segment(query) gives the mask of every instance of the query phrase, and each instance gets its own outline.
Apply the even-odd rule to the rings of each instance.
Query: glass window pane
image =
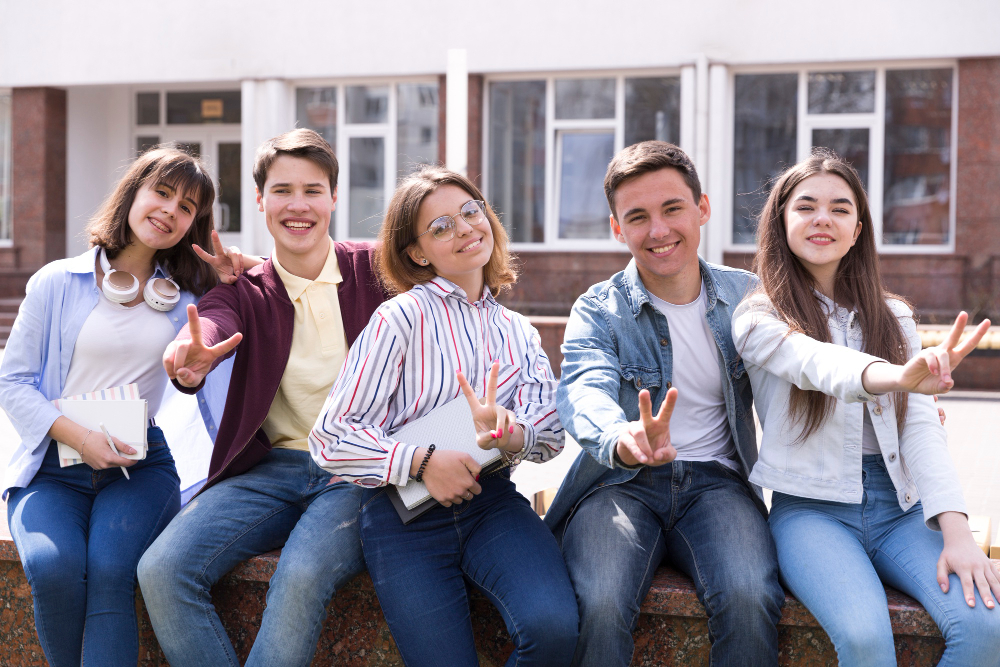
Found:
[[[11,240],[11,214],[12,210],[11,199],[12,160],[11,95],[6,93],[0,93],[0,239]]]
[[[153,92],[151,93],[138,93],[136,97],[137,125],[158,125],[160,122],[160,92]]]
[[[603,78],[601,79],[563,79],[555,81],[555,118],[560,119],[610,119],[615,117],[615,78]]]
[[[190,142],[174,141],[176,142],[171,142],[176,148],[194,157],[199,158],[201,157],[201,142]]]
[[[868,188],[869,156],[869,128],[855,128],[853,129],[814,129],[812,133],[812,146],[829,148],[852,165],[858,173],[866,192]]]
[[[350,182],[349,201],[349,236],[353,238],[371,238],[376,236],[384,215],[385,201],[385,160],[384,139],[380,137],[356,137],[349,140],[349,178]]]
[[[388,86],[347,86],[345,90],[346,98],[346,123],[387,123],[388,109],[388,100],[389,90]]]
[[[322,136],[336,153],[337,90],[335,87],[296,88],[296,126],[314,130]]]
[[[640,141],[653,140],[665,141],[676,144],[679,142],[680,98],[680,77],[659,77],[657,78],[631,78],[625,80],[625,145],[629,146]]]
[[[218,201],[220,206],[220,217],[216,222],[216,229],[221,232],[239,232],[241,228],[241,142],[219,142],[218,147],[219,187]]]
[[[397,91],[397,177],[405,176],[415,171],[418,164],[436,164],[438,157],[438,84],[398,84]]]
[[[241,92],[237,90],[221,91],[167,92],[167,124],[196,124],[241,123]]]
[[[772,180],[785,168],[796,163],[797,114],[797,96],[798,74],[766,74],[736,75],[735,80],[734,176],[733,243],[753,243],[756,227],[756,219],[767,197]]]
[[[856,71],[854,72],[818,72],[808,74],[808,113],[813,114],[838,113],[872,113],[875,108],[875,71]]]
[[[490,82],[489,151],[489,170],[488,195],[513,242],[544,242],[545,164],[545,115],[546,83],[542,81]]]
[[[947,244],[950,240],[950,213],[951,181],[950,177],[953,69],[886,71],[886,88],[883,239],[886,244]]]
[[[160,142],[159,136],[149,135],[151,136],[140,136],[136,137],[136,157],[140,156],[149,150],[157,146]]]
[[[559,237],[575,239],[610,239],[609,211],[603,188],[603,183],[608,164],[614,155],[614,131],[596,132],[558,132],[557,139],[561,150],[559,168],[560,187],[559,202]]]

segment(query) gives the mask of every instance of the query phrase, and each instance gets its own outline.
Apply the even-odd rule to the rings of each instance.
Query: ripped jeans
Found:
[[[237,564],[258,554],[282,547],[280,562],[270,582],[261,627],[246,664],[269,666],[310,664],[326,614],[326,607],[335,592],[365,568],[357,522],[362,488],[337,480],[314,463],[308,451],[276,449],[249,471],[221,482],[202,493],[185,506],[143,556],[138,569],[141,590],[155,633],[171,666],[240,665],[237,656],[211,601],[210,587]]]

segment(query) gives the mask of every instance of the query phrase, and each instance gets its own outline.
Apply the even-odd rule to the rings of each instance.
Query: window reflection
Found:
[[[519,81],[515,82],[494,82],[490,84],[489,150],[489,196],[513,242],[544,242],[545,162],[545,113],[546,83],[542,81]]]
[[[381,223],[385,206],[385,153],[384,139],[380,137],[354,137],[349,140],[350,163],[349,168],[349,235],[353,238],[370,238],[376,235]]]
[[[952,103],[952,69],[886,71],[883,241],[888,244],[947,244],[950,240],[950,182]]]
[[[239,232],[241,228],[241,142],[219,142],[218,147],[218,168],[220,219],[215,223],[219,232]]]
[[[296,88],[296,115],[297,127],[312,129],[321,135],[336,153],[337,95],[337,89],[333,87],[316,87],[312,88]]]
[[[560,119],[611,119],[615,117],[615,78],[601,78],[599,79],[561,79],[555,81],[555,118]]]
[[[136,125],[160,125],[160,92],[151,92],[149,93],[136,93]]]
[[[854,72],[818,72],[808,74],[808,112],[812,114],[843,113],[872,113],[875,108],[875,71],[856,71]]]
[[[388,109],[388,100],[389,90],[388,86],[347,86],[345,90],[346,108],[346,123],[387,123]]]
[[[397,176],[401,177],[412,173],[419,164],[435,164],[438,159],[438,86],[434,84],[415,84],[407,83],[397,85]]]
[[[559,131],[557,135],[559,158],[559,237],[569,239],[610,239],[609,211],[603,188],[603,182],[607,166],[614,154],[614,131],[581,132],[571,131]]]
[[[868,178],[870,157],[869,148],[869,128],[854,128],[850,129],[814,129],[812,133],[812,147],[823,147],[831,149],[855,168],[867,193],[869,182]]]
[[[757,218],[766,199],[772,180],[796,160],[798,74],[766,74],[736,75],[735,80],[734,187],[733,243],[754,243]]]
[[[196,124],[241,123],[241,92],[237,90],[221,91],[167,92],[166,97],[167,124]]]
[[[680,77],[657,77],[655,78],[630,78],[625,80],[625,136],[624,145],[629,146],[640,141],[653,140],[667,141],[675,144],[679,143],[680,105]]]

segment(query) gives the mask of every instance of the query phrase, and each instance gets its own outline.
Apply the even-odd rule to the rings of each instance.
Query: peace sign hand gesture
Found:
[[[192,248],[197,255],[217,272],[220,282],[232,285],[245,270],[243,253],[234,245],[227,249],[223,246],[217,231],[212,230],[211,237],[214,255],[210,254],[196,244],[192,244]]]
[[[188,304],[187,309],[188,325],[191,338],[189,340],[173,341],[166,348],[163,358],[163,364],[169,378],[186,387],[196,387],[203,381],[216,359],[225,355],[237,346],[242,339],[242,334],[238,332],[228,339],[210,347],[204,346],[197,309],[194,304]]]
[[[523,431],[516,427],[515,414],[496,403],[496,396],[499,362],[493,361],[486,389],[486,397],[479,399],[468,381],[460,371],[456,373],[457,380],[470,406],[477,435],[477,443],[480,448],[486,450],[497,448],[510,452],[519,452],[523,444]]]
[[[673,461],[678,455],[670,440],[669,423],[678,395],[677,388],[670,388],[655,417],[652,414],[652,405],[649,390],[643,389],[638,395],[640,419],[629,423],[620,436],[616,447],[617,455],[626,465],[633,466],[640,464],[658,466]]]

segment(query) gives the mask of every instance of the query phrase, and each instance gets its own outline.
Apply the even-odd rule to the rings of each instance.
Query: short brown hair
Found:
[[[647,173],[666,168],[676,169],[681,175],[693,194],[695,205],[700,202],[702,192],[699,178],[693,162],[685,152],[675,145],[667,142],[651,140],[634,144],[623,149],[616,154],[608,166],[604,182],[604,187],[611,214],[617,220],[614,199],[617,188],[625,181]]]
[[[331,193],[336,190],[339,173],[338,161],[331,147],[323,137],[313,130],[300,128],[277,136],[266,141],[257,148],[253,170],[253,177],[259,193],[263,193],[268,171],[275,160],[282,155],[307,159],[317,165],[328,175]]]
[[[184,290],[200,295],[219,283],[216,271],[194,253],[191,244],[195,243],[204,248],[211,248],[211,233],[214,226],[213,208],[216,192],[210,176],[201,161],[171,145],[162,145],[146,152],[135,160],[85,228],[91,247],[98,246],[105,248],[109,257],[113,258],[132,242],[132,234],[127,220],[137,192],[146,182],[153,185],[164,184],[195,201],[196,215],[185,237],[173,247],[155,251],[154,261],[161,263],[174,281]]]
[[[430,281],[437,275],[432,267],[420,265],[414,262],[407,251],[416,241],[416,228],[419,209],[425,198],[442,185],[452,185],[460,188],[476,200],[484,200],[482,192],[466,177],[442,167],[426,166],[417,172],[403,179],[392,196],[379,234],[376,261],[384,286],[392,293],[403,293],[416,285]],[[493,251],[484,269],[484,281],[494,295],[516,281],[517,275],[509,249],[509,239],[505,229],[488,203],[484,207],[494,240]],[[476,299],[480,295],[468,295]]]

